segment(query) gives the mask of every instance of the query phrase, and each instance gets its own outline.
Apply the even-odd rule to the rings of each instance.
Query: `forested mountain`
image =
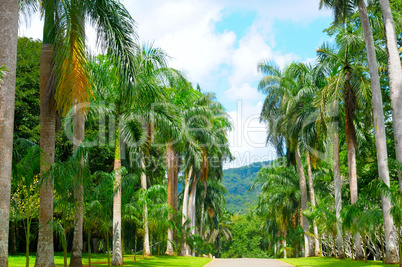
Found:
[[[223,171],[224,175],[223,184],[227,188],[228,192],[225,196],[227,201],[227,207],[230,212],[237,213],[243,213],[248,211],[251,204],[251,206],[257,205],[258,197],[260,191],[258,188],[254,190],[250,191],[250,189],[261,167],[266,166],[271,163],[269,161],[262,162],[258,162],[245,166],[237,168],[227,169]]]

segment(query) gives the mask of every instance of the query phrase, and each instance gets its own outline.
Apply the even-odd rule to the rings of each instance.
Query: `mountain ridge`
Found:
[[[253,206],[257,205],[258,200],[258,196],[260,192],[260,188],[257,188],[251,191],[250,192],[250,187],[252,186],[260,168],[268,165],[273,161],[264,161],[262,162],[256,162],[249,165],[244,166],[236,168],[227,169],[223,171],[224,177],[222,182],[229,192],[225,196],[227,203],[227,207],[230,212],[237,213],[241,214],[246,212]]]

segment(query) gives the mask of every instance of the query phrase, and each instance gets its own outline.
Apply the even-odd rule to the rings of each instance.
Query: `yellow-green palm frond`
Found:
[[[64,1],[60,16],[58,23],[58,27],[55,67],[57,79],[57,85],[55,97],[56,107],[64,116],[74,103],[82,104],[86,107],[91,94],[90,75],[88,69],[88,64],[85,52],[85,21],[81,6],[77,0]],[[81,111],[85,112],[88,108],[82,108]]]
[[[5,75],[6,71],[6,67],[3,65],[4,66],[0,66],[0,82],[1,82]]]

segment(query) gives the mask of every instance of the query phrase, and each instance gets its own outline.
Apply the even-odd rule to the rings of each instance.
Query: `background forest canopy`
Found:
[[[333,8],[337,1],[320,1],[324,5],[335,9],[335,22],[325,32],[334,40],[317,48],[317,57],[314,64],[293,62],[281,69],[268,59],[262,59],[257,68],[263,75],[258,89],[266,95],[260,117],[267,125],[267,142],[275,147],[278,158],[271,162],[261,162],[235,169],[222,170],[224,163],[233,160],[227,135],[232,127],[229,115],[213,94],[202,91],[199,85],[195,86],[180,72],[168,66],[166,52],[149,44],[135,45],[126,39],[124,44],[133,47],[118,47],[116,53],[128,49],[123,56],[115,56],[113,51],[104,55],[88,56],[82,48],[78,62],[62,43],[56,46],[54,83],[57,90],[46,93],[40,83],[42,54],[46,45],[28,38],[18,38],[18,44],[9,246],[10,255],[26,251],[29,266],[29,252],[37,252],[37,261],[41,259],[40,253],[62,252],[67,265],[67,252],[71,252],[71,264],[82,261],[82,252],[108,253],[108,264],[121,265],[123,252],[147,256],[158,254],[226,257],[230,258],[323,256],[343,258],[382,260],[387,263],[396,263],[401,252],[402,202],[401,162],[397,160],[395,118],[390,83],[386,36],[380,5],[375,1],[368,6],[368,18],[373,32],[375,53],[378,66],[380,95],[376,95],[368,62],[361,18],[355,6]],[[41,147],[44,132],[42,115],[44,102],[52,112],[54,124],[49,131],[54,139],[54,164],[44,164],[40,159],[50,154]],[[390,1],[395,21],[398,53],[402,54],[402,1]],[[379,96],[381,100],[380,110],[383,115],[385,146],[379,153],[376,101]],[[49,214],[38,208],[46,189],[53,205]],[[55,38],[64,38],[75,29],[65,26]],[[385,154],[386,171],[379,160]],[[49,232],[54,239],[40,239]],[[68,44],[75,38],[66,38]],[[38,249],[48,246],[50,250]],[[76,103],[90,103],[81,106]]]

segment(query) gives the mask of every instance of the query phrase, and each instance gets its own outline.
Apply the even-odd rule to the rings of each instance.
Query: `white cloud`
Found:
[[[224,91],[223,95],[229,100],[234,101],[242,99],[236,110],[229,111],[234,123],[234,130],[230,133],[232,153],[238,158],[229,166],[238,166],[250,163],[254,161],[271,159],[276,155],[272,147],[265,147],[266,134],[264,125],[259,123],[258,119],[261,108],[263,97],[256,89],[256,85],[262,76],[257,70],[257,63],[263,59],[272,60],[282,68],[290,61],[301,59],[297,55],[290,53],[284,55],[280,48],[275,48],[273,28],[276,20],[285,20],[307,25],[317,18],[331,16],[330,11],[318,11],[319,0],[288,0],[284,1],[270,0],[251,0],[247,1],[235,0],[152,0],[145,1],[135,0],[123,0],[125,5],[138,25],[138,32],[142,42],[155,41],[155,45],[165,50],[172,59],[171,66],[184,71],[192,82],[200,83],[201,87],[209,91]],[[215,28],[216,23],[222,20],[225,14],[237,10],[253,11],[258,15],[246,32],[245,36],[237,36],[231,31],[217,32]],[[43,25],[38,15],[34,15],[31,28],[20,26],[20,35],[41,38]],[[88,30],[88,39],[92,39],[92,32]]]
[[[235,111],[229,112],[233,125],[233,130],[229,135],[229,140],[232,154],[237,158],[234,161],[226,164],[224,168],[232,168],[250,164],[254,162],[271,160],[275,158],[276,156],[275,150],[270,146],[266,146],[266,128],[265,124],[259,122],[259,117],[262,105],[262,101],[256,104],[246,101],[239,100],[237,103],[237,107]]]
[[[239,87],[235,86],[226,91],[225,90],[225,95],[228,99],[233,100],[254,100],[259,99],[261,98],[261,94],[259,94],[256,88],[252,86],[248,83],[244,83]]]
[[[138,23],[138,28],[139,34],[142,40],[155,40],[155,44],[163,48],[172,59],[171,66],[183,70],[188,74],[189,78],[195,82],[201,82],[208,79],[211,74],[217,72],[220,65],[226,63],[236,39],[234,32],[216,33],[214,27],[215,23],[221,20],[223,5],[210,1],[188,1],[184,0],[170,1],[155,0],[151,3],[142,1],[133,1],[127,2],[127,6]]]

